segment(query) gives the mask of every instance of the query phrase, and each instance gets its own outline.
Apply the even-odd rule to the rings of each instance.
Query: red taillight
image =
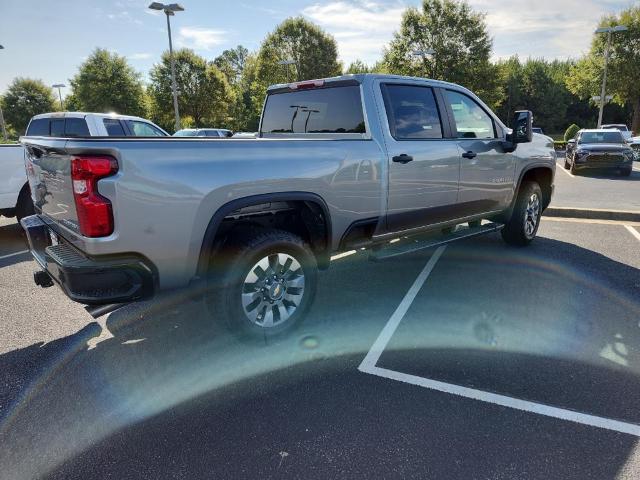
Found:
[[[289,84],[289,88],[293,90],[305,89],[309,89],[321,87],[324,85],[324,80],[314,80],[312,81],[308,81],[293,83]]]
[[[97,183],[99,179],[115,174],[118,170],[118,165],[115,159],[107,156],[81,156],[72,158],[71,165],[71,176],[80,232],[86,237],[99,237],[111,235],[114,229],[114,223],[111,202],[98,193]]]

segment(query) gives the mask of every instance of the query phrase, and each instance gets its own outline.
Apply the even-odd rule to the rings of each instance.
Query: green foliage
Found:
[[[455,0],[423,0],[421,9],[409,7],[403,15],[400,28],[385,51],[383,60],[390,73],[430,78],[458,83],[474,91],[490,105],[498,101],[495,69],[489,60],[492,48],[492,40],[489,35],[483,14],[473,11],[466,2]],[[416,51],[430,51],[435,52],[430,55],[415,55]]]
[[[1,99],[4,118],[9,127],[7,133],[12,137],[10,130],[14,131],[13,135],[23,135],[32,116],[57,110],[55,97],[51,88],[46,85],[40,80],[19,77],[14,79]]]
[[[515,56],[497,63],[498,76],[500,87],[500,100],[497,105],[496,112],[506,123],[510,122],[515,111],[525,109],[531,110],[534,115],[534,125],[542,128],[547,132],[563,131],[568,123],[579,121],[588,122],[595,118],[595,110],[568,90],[565,84],[565,78],[574,63],[567,61],[547,61],[543,59],[528,59],[523,63]]]
[[[607,77],[607,94],[613,94],[615,102],[621,105],[630,104],[632,108],[632,130],[640,131],[640,63],[640,6],[634,6],[623,11],[618,15],[604,16],[598,25],[602,27],[617,25],[625,25],[629,30],[611,34],[611,46]],[[568,88],[574,93],[582,98],[587,99],[595,95],[600,95],[601,84],[603,72],[605,46],[607,39],[607,34],[594,34],[591,46],[590,52],[572,68],[566,80]],[[604,117],[605,123],[610,121],[609,117]]]
[[[242,76],[247,59],[249,55],[249,51],[244,47],[238,44],[237,48],[225,50],[219,56],[214,59],[214,63],[225,76],[230,85],[235,86],[238,84]]]
[[[257,74],[258,80],[269,84],[329,77],[341,74],[342,69],[337,57],[337,45],[334,38],[325,32],[316,25],[301,17],[287,19],[277,26],[275,30],[266,37],[262,44],[258,53],[258,69]],[[293,65],[279,65],[278,61],[293,60]]]
[[[564,141],[566,142],[569,140],[574,138],[580,129],[580,127],[579,126],[575,124],[571,124],[567,129],[565,132],[564,137]]]
[[[347,74],[353,74],[372,73],[372,69],[367,64],[360,60],[356,60],[351,63],[345,72]]]
[[[140,76],[128,63],[125,57],[110,52],[104,49],[97,48],[80,67],[78,72],[70,81],[72,92],[71,98],[67,98],[67,110],[71,107],[75,110],[95,112],[116,112],[122,114],[146,116],[143,87]]]
[[[213,62],[209,62],[189,49],[181,49],[174,52],[177,89],[179,93],[178,100],[180,115],[186,117],[191,117],[194,127],[224,127],[230,124],[229,110],[234,98],[233,91],[226,77]],[[151,118],[165,129],[171,131],[175,129],[174,120],[170,56],[166,51],[162,56],[161,62],[153,66],[150,72],[150,84],[148,88],[148,93],[151,99]]]

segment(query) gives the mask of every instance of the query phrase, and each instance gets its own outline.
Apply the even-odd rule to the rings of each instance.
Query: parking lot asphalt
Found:
[[[593,208],[615,210],[631,210],[640,212],[640,162],[634,162],[631,176],[624,177],[613,171],[602,170],[582,171],[575,176],[563,168],[564,154],[558,154],[555,182],[556,186],[551,206],[559,207]]]
[[[606,425],[640,425],[640,241],[640,226],[545,218],[535,242],[524,250],[507,246],[494,234],[450,245],[435,260],[433,248],[380,263],[369,262],[365,251],[335,260],[329,270],[320,274],[317,301],[304,324],[292,336],[265,344],[239,340],[215,323],[200,303],[175,294],[123,309],[97,322],[55,288],[40,290],[30,278],[34,263],[24,254],[5,256],[24,249],[17,225],[1,221],[0,279],[2,323],[0,353],[0,478],[292,478],[409,477],[417,478],[640,478],[640,451],[636,435],[474,399],[401,380],[404,376],[522,401],[605,420]],[[394,318],[399,321],[377,359],[376,368],[401,374],[395,380],[358,368]],[[433,268],[424,276],[428,261]]]

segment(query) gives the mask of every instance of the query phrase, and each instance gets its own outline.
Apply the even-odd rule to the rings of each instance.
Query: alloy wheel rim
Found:
[[[248,272],[242,286],[241,300],[244,314],[251,323],[263,328],[272,328],[286,322],[295,312],[303,299],[305,287],[305,276],[301,264],[292,256],[286,253],[274,253],[261,258]]]
[[[527,238],[532,238],[534,234],[539,221],[540,207],[540,202],[537,193],[533,193],[528,199],[524,217],[524,231]]]

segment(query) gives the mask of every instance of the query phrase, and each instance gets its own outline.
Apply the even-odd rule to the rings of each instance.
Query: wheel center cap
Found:
[[[269,293],[268,291],[269,297],[273,300],[279,300],[283,297],[285,289],[283,287],[280,283],[275,283],[269,287]]]

